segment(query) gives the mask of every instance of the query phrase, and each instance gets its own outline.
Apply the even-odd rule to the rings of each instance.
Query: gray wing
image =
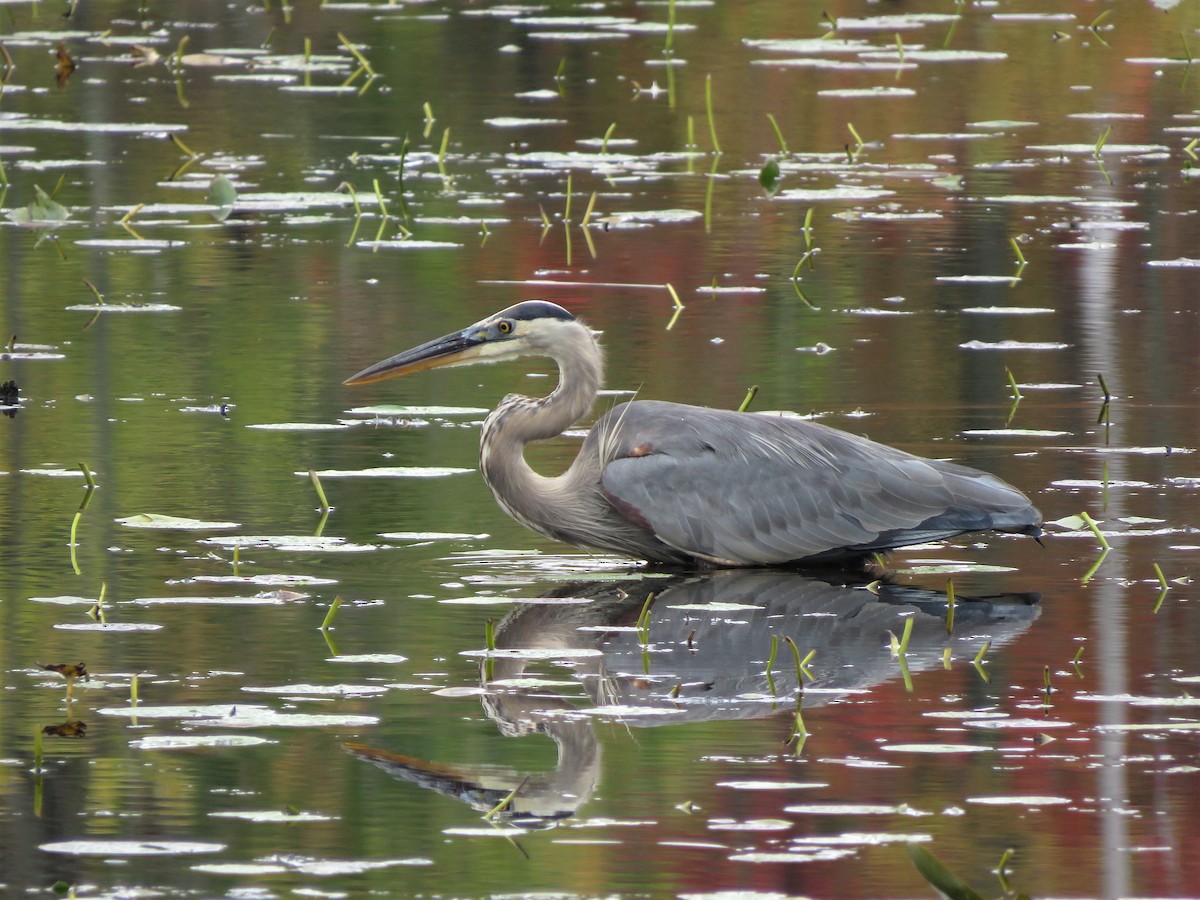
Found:
[[[614,409],[594,429],[604,460],[600,489],[619,513],[669,545],[697,557],[721,564],[766,565],[881,550],[979,530],[994,529],[1037,533],[1041,516],[1022,493],[994,476],[962,466],[924,459],[850,434],[799,419],[749,414],[640,400]]]

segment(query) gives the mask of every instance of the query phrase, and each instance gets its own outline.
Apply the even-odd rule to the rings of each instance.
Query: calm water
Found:
[[[1195,896],[1200,869],[1190,845],[1200,812],[1195,588],[1200,385],[1196,181],[1200,75],[1186,60],[1200,45],[1196,4],[998,3],[827,6],[837,32],[810,3],[678,4],[672,34],[667,3],[210,5],[95,2],[64,18],[61,5],[4,2],[0,16],[0,329],[0,380],[19,383],[19,407],[0,426],[0,885],[14,896],[62,882],[89,896],[714,896],[933,896],[904,849],[916,841],[984,895]],[[451,371],[350,390],[340,381],[366,364],[531,295],[563,302],[604,332],[611,389],[730,408],[756,383],[755,409],[791,408],[912,451],[981,466],[1022,487],[1056,525],[1044,543],[989,536],[895,554],[882,592],[775,572],[672,579],[547,543],[505,518],[474,471],[482,413],[507,392],[550,389],[547,364]],[[578,443],[568,436],[531,454],[547,471],[563,467]],[[217,175],[238,191],[230,216],[219,221],[206,198]],[[1097,538],[1068,518],[1084,511],[1100,522],[1112,547],[1101,563]],[[84,661],[92,679],[72,684],[40,666]],[[786,636],[809,661],[799,719],[796,666]],[[317,470],[334,509],[324,522],[307,471]],[[757,176],[773,156],[783,179],[768,199]],[[62,42],[77,67],[57,86],[54,52]],[[913,622],[904,666],[888,647]],[[336,596],[344,600],[327,634],[317,630]],[[719,155],[705,113],[709,75]],[[959,601],[946,634],[948,578]],[[651,592],[648,634],[636,625]]]

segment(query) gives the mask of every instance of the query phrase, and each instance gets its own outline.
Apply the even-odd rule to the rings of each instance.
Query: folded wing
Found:
[[[600,421],[593,433],[607,450],[600,488],[617,511],[674,548],[720,564],[767,565],[858,554],[988,529],[1038,533],[1041,516],[1021,491],[990,474],[954,464],[929,460],[837,430],[795,418],[749,414],[641,400],[616,408]]]

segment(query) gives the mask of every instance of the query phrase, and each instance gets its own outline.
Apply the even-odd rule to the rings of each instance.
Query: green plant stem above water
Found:
[[[718,155],[722,153],[717,135],[713,105],[712,78],[711,74],[706,76],[705,89],[705,95],[706,111],[713,151],[713,153]]]

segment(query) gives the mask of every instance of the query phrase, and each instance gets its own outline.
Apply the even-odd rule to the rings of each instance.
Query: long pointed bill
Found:
[[[478,330],[473,327],[463,331],[450,334],[430,341],[377,363],[345,380],[345,385],[362,385],[412,373],[445,366],[466,364],[475,360],[481,355],[481,348],[486,342],[481,336],[476,336]]]

